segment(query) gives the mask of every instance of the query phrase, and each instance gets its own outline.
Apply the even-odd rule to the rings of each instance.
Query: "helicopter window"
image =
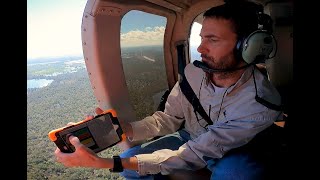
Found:
[[[191,57],[190,61],[191,63],[195,60],[199,60],[201,59],[200,54],[197,50],[197,48],[200,44],[201,42],[200,31],[202,26],[201,24],[197,22],[193,22],[191,29],[190,38],[190,57]]]
[[[160,98],[168,87],[166,71],[163,50],[163,41],[166,22],[166,18],[164,17],[135,10],[131,10],[123,18],[121,24],[121,38],[120,42],[121,46],[121,53],[123,68],[129,93],[130,100],[138,119],[142,118],[153,113],[156,109],[160,101]]]

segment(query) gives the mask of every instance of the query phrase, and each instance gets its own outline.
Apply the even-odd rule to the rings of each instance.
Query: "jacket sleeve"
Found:
[[[256,134],[269,126],[273,123],[273,115],[270,116],[270,110],[262,113],[253,115],[249,119],[235,120],[231,120],[219,123],[209,126],[209,131],[194,139],[190,140],[179,148],[178,150],[174,151],[166,149],[156,151],[151,154],[146,154],[136,155],[139,166],[139,174],[141,175],[161,173],[164,174],[169,174],[179,169],[190,170],[197,170],[206,166],[206,161],[210,158],[220,158],[231,149],[239,147],[249,142]],[[274,117],[279,114],[274,113]],[[261,117],[268,117],[267,119]]]
[[[172,133],[178,130],[185,119],[182,111],[181,104],[181,93],[179,93],[180,89],[179,87],[179,83],[177,82],[171,91],[167,99],[164,112],[160,111],[156,111],[153,115],[147,117],[139,121],[131,122],[133,130],[133,136],[132,141],[148,139],[156,136],[160,136]]]

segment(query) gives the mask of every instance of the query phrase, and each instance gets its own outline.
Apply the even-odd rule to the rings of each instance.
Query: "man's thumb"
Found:
[[[80,145],[81,144],[79,139],[78,138],[78,137],[71,135],[70,134],[69,139],[70,143],[74,146],[76,147]]]

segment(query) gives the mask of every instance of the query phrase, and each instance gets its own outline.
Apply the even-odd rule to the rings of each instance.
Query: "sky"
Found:
[[[81,24],[83,11],[87,0],[28,0],[27,3],[27,59],[32,58],[43,57],[58,56],[80,54],[82,53],[81,34]]]
[[[121,33],[120,42],[122,47],[144,46],[147,45],[158,45],[163,44],[164,33],[167,19],[164,17],[135,10],[133,10],[126,13],[122,19],[121,26]]]
[[[82,16],[87,0],[27,0],[27,59],[43,57],[54,57],[74,55],[82,55],[81,32],[81,28]],[[146,15],[146,13],[137,11],[131,11],[122,18],[121,37],[121,45],[124,47],[140,45],[151,45],[162,44],[166,21],[165,17],[153,15]],[[191,36],[192,43],[200,43],[198,32]],[[198,31],[200,26],[194,26],[193,30]]]

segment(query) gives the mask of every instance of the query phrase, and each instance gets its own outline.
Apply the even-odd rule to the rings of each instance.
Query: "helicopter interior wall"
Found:
[[[146,3],[142,0],[131,1],[131,5],[125,4],[115,1],[88,1],[85,10],[82,21],[82,30],[83,52],[87,69],[94,94],[101,108],[106,109],[112,108],[117,109],[119,118],[129,122],[135,120],[135,114],[129,100],[127,88],[122,65],[120,43],[120,30],[122,17],[129,11],[133,9],[137,10],[141,10],[164,16],[167,18],[167,25],[164,40],[169,41],[175,19],[175,15],[172,11],[151,3]],[[169,78],[173,77],[171,57],[169,55],[172,53],[165,53],[166,65],[167,73]],[[169,51],[169,47],[165,47],[164,52]]]
[[[274,31],[273,33],[277,40],[277,52],[275,57],[266,62],[267,68],[269,75],[270,81],[273,83],[280,93],[282,98],[282,102],[284,105],[286,113],[290,110],[291,101],[293,96],[291,95],[292,91],[293,79],[293,25],[292,21],[293,17],[293,3],[289,1],[290,2],[278,2],[270,3],[266,6],[266,10],[270,15],[274,21]]]

